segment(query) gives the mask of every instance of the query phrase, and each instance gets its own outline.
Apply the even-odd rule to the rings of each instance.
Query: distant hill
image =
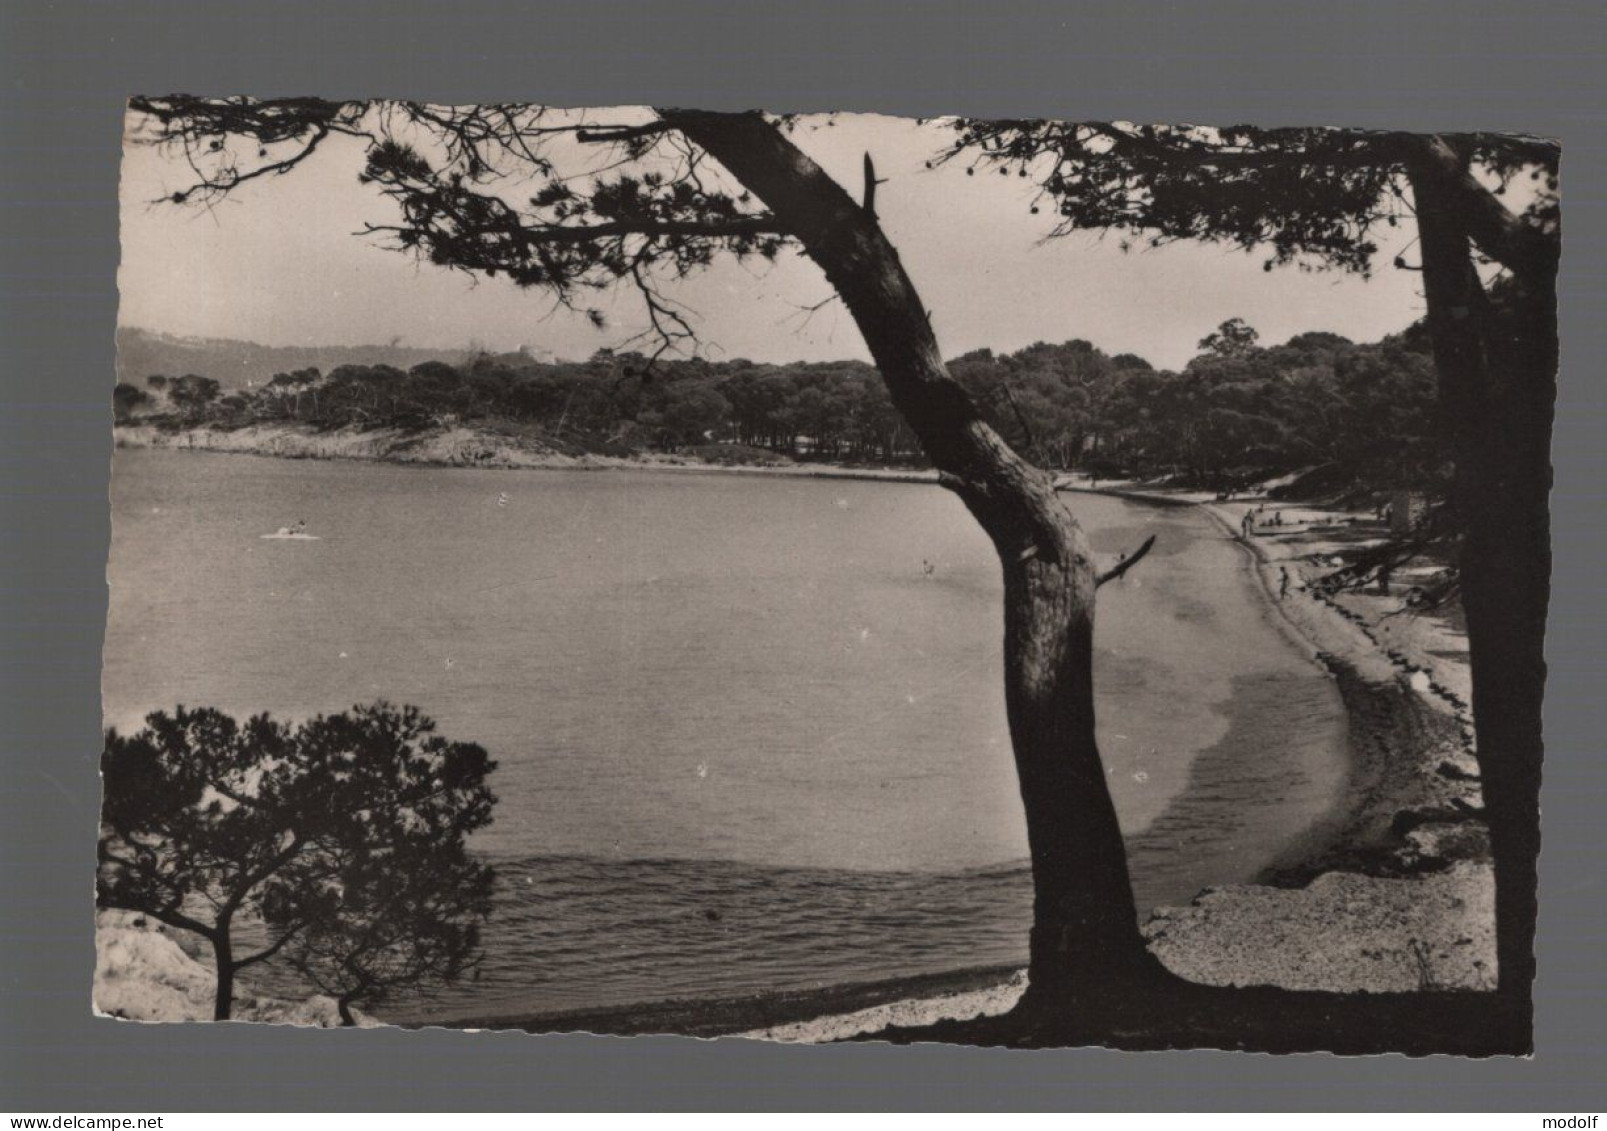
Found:
[[[433,359],[455,365],[471,359],[469,350],[434,349],[399,346],[268,346],[237,340],[174,336],[131,327],[120,327],[117,332],[117,379],[143,387],[149,375],[180,376],[191,373],[216,379],[225,389],[242,388],[250,384],[262,385],[276,374],[315,366],[326,374],[340,365],[388,365],[404,370]]]

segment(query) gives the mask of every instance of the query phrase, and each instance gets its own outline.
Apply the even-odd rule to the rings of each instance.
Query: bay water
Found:
[[[1024,831],[1003,707],[1001,584],[993,549],[957,500],[937,485],[655,471],[488,471],[122,448],[114,457],[111,587],[103,677],[105,724],[135,730],[146,712],[181,704],[297,718],[382,698],[421,707],[448,737],[482,743],[498,761],[496,822],[473,843],[500,871],[497,904],[478,977],[377,1011],[396,1021],[501,1016],[799,989],[1024,960],[1032,900]],[[1129,845],[1140,907],[1187,900],[1203,886],[1249,879],[1332,806],[1345,775],[1344,716],[1335,688],[1279,623],[1239,549],[1199,511],[1079,494],[1068,498],[1099,553],[1113,556],[1156,533],[1156,549],[1129,576],[1100,590],[1095,643],[1100,745]],[[316,541],[260,537],[303,520]]]

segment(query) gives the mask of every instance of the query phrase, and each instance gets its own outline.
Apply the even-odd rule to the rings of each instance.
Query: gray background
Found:
[[[12,1111],[570,1108],[1107,1108],[1600,1110],[1603,1045],[1602,725],[1601,430],[1604,5],[1591,3],[1063,3],[386,3],[5,2],[1,9],[0,394],[0,619],[0,739],[5,771],[0,822],[0,1108]],[[279,1030],[245,1025],[144,1027],[93,1019],[89,1011],[98,724],[115,304],[117,166],[123,98],[167,91],[683,105],[1235,123],[1525,130],[1564,140],[1563,369],[1556,441],[1555,554],[1536,1058],[1526,1061],[1286,1058],[1218,1053],[1008,1052],[936,1047],[780,1047],[735,1041]]]

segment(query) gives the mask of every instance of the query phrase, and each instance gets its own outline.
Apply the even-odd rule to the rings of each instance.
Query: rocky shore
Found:
[[[798,461],[754,448],[706,459],[694,454],[643,452],[625,456],[565,449],[527,436],[463,427],[435,428],[420,431],[345,428],[324,430],[290,423],[262,424],[232,429],[201,426],[176,430],[139,423],[116,426],[113,434],[116,447],[203,451],[294,459],[372,461],[422,466],[514,470],[560,470],[571,471],[636,470],[878,480],[904,482],[936,482],[934,470],[880,467],[856,467]]]
[[[157,1022],[212,1021],[216,971],[204,955],[190,953],[178,940],[179,933],[146,916],[131,911],[103,910],[97,914],[93,1003],[96,1014],[128,1021]],[[236,983],[232,1020],[332,1028],[342,1025],[334,999],[316,995],[296,1002],[258,994],[247,985]],[[359,1027],[377,1027],[380,1023],[354,1010]]]

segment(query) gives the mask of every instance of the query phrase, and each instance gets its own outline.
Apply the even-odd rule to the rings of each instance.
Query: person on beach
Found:
[[[1280,578],[1278,598],[1282,601],[1286,596],[1289,588],[1290,578],[1288,570],[1284,567],[1279,567]]]

